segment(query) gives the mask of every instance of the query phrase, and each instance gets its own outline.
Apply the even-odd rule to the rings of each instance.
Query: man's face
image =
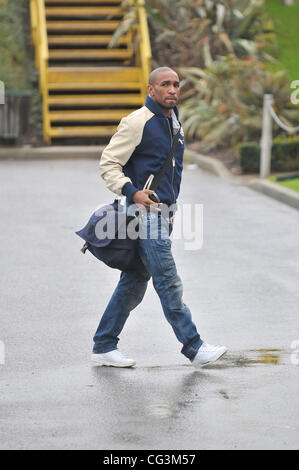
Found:
[[[166,71],[158,73],[153,84],[148,86],[148,90],[150,95],[155,102],[160,105],[163,110],[165,110],[165,113],[169,113],[172,108],[176,105],[179,95],[179,79],[177,74],[173,71]]]

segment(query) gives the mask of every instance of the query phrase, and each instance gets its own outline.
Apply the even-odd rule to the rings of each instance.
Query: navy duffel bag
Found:
[[[133,271],[137,271],[144,274],[144,266],[139,255],[138,246],[138,238],[133,239],[125,236],[127,225],[136,217],[127,215],[126,212],[117,199],[112,204],[104,206],[94,212],[91,216],[85,227],[75,233],[85,241],[81,250],[84,254],[88,250],[97,258],[110,267],[126,272]],[[135,227],[138,229],[138,225]]]

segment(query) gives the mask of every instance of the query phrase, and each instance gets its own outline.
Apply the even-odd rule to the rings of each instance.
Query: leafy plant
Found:
[[[124,12],[124,16],[119,25],[116,29],[108,45],[109,49],[115,47],[118,43],[120,38],[124,35],[129,31],[134,28],[134,26],[138,24],[138,8],[144,8],[148,16],[149,17],[158,24],[163,26],[167,26],[166,22],[157,9],[152,8],[146,3],[142,4],[139,0],[123,0],[121,3],[121,8]]]
[[[109,49],[115,47],[118,43],[119,39],[131,29],[133,25],[137,24],[137,18],[138,14],[137,12],[138,4],[138,0],[122,0],[121,7],[124,12],[123,18],[119,25],[116,29],[108,45]]]
[[[264,11],[264,0],[171,0],[148,0],[147,3],[153,10],[148,12],[151,28],[151,43],[156,65],[168,65],[173,67],[182,66],[197,66],[202,68],[210,66],[213,62],[227,55],[232,57],[245,58],[250,57],[260,60],[273,60],[277,52],[272,20]],[[157,11],[162,22],[157,22]],[[154,18],[152,11],[156,13]]]
[[[264,8],[264,0],[171,0],[147,0],[143,6],[138,0],[123,0],[122,5],[124,17],[109,43],[109,47],[114,47],[122,35],[126,33],[137,24],[138,8],[145,8],[149,20],[153,58],[153,66],[166,65],[176,68],[180,66],[197,67],[204,68],[209,66],[215,61],[227,56],[245,59],[249,57],[269,63],[272,70],[276,71],[283,68],[275,58],[278,54],[276,38],[272,19],[266,12]]]
[[[182,102],[180,108],[182,121],[187,139],[192,140],[196,139],[204,140],[207,151],[216,148],[232,147],[241,142],[258,141],[261,135],[262,121],[263,97],[266,92],[273,95],[275,103],[275,110],[281,120],[291,127],[299,120],[298,108],[290,103],[290,80],[286,71],[271,73],[260,63],[251,59],[246,61],[239,59],[228,58],[214,63],[208,69],[190,68],[181,68],[180,71],[185,78],[182,83]],[[285,134],[274,122],[273,131],[274,136]]]
[[[24,2],[19,0],[0,1],[0,80],[4,82],[6,89],[22,90],[27,89],[29,84],[27,68],[27,57],[24,38],[23,18],[24,10]]]

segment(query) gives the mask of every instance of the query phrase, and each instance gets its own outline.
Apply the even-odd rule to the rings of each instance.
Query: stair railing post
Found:
[[[151,71],[151,47],[149,37],[149,33],[146,12],[144,6],[145,3],[144,0],[138,0],[137,4],[140,36],[141,38],[139,47],[142,72],[143,76],[143,88],[144,100],[147,95],[147,90],[148,78]]]
[[[44,140],[48,143],[50,143],[49,130],[50,127],[48,113],[48,95],[47,74],[49,53],[48,50],[48,41],[47,34],[46,17],[45,0],[37,0],[38,10],[39,38],[39,77],[40,91],[42,95],[43,101],[43,128]]]
[[[263,106],[262,129],[262,133],[260,145],[261,149],[260,158],[260,177],[265,178],[269,176],[271,168],[271,159],[272,137],[272,119],[269,108],[273,102],[273,96],[270,94],[264,94]]]

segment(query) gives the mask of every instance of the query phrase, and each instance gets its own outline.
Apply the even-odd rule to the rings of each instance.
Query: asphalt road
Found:
[[[292,342],[299,339],[298,319],[299,295],[299,212],[246,187],[230,183],[202,170],[185,169],[179,203],[203,203],[203,246],[198,251],[185,251],[183,239],[173,241],[173,251],[184,286],[184,302],[188,304],[203,339],[210,343],[227,345],[229,353],[217,363],[196,372],[180,351],[181,347],[164,317],[156,293],[150,284],[143,302],[131,315],[121,336],[119,349],[137,361],[136,368],[124,369],[93,367],[89,361],[94,331],[119,277],[119,273],[101,264],[88,253],[84,257],[80,251],[82,244],[74,232],[83,226],[94,207],[113,201],[113,195],[105,189],[95,160],[62,161],[0,161],[0,257],[1,261],[0,350],[6,349],[0,368],[1,415],[0,449],[299,449],[299,411],[298,400],[299,378],[299,354],[292,347]]]

